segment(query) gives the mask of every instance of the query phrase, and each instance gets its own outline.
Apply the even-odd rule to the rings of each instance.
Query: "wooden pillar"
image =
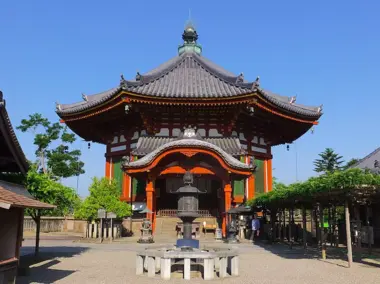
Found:
[[[302,215],[303,231],[303,246],[305,250],[307,247],[307,230],[306,226],[307,226],[306,214],[306,210],[305,205],[302,205]]]
[[[348,204],[348,202],[346,199],[345,204],[345,218],[346,230],[347,248],[348,263],[348,267],[351,267],[353,261],[352,254],[352,248],[351,235],[350,220],[350,216]]]
[[[36,223],[36,232],[35,249],[35,256],[38,256],[39,254],[40,235],[40,222],[41,220],[40,215],[40,211],[39,209],[35,211],[37,213],[34,219],[34,220]]]
[[[123,200],[130,201],[131,199],[130,188],[131,182],[131,178],[127,173],[123,172],[123,177],[122,190],[122,194]]]
[[[372,252],[372,246],[371,242],[372,236],[370,229],[369,215],[370,209],[367,203],[365,207],[366,211],[366,219],[367,235],[368,252],[370,255]]]
[[[286,234],[286,210],[284,207],[283,212],[283,239],[285,242]]]
[[[271,242],[274,242],[276,239],[276,230],[275,226],[276,222],[277,209],[272,209],[271,212],[271,217],[270,215],[271,219]]]
[[[147,208],[153,212],[153,213],[147,213],[147,214],[146,218],[150,220],[152,223],[152,229],[154,232],[155,223],[154,225],[154,207],[153,209],[154,201],[154,181],[152,180],[147,180],[146,187],[146,198]]]
[[[319,206],[317,206],[319,205],[315,206],[314,214],[312,215],[314,215],[314,219],[316,231],[316,237],[317,245],[321,244],[320,243],[320,225],[318,215],[319,211],[318,210]]]
[[[227,211],[231,208],[232,194],[232,188],[230,183],[226,183],[224,187],[225,205],[224,211],[225,213],[223,218],[223,222],[222,227],[224,235],[227,236],[227,220],[228,216],[227,215]]]
[[[270,160],[267,160],[267,192],[272,191],[273,182],[272,169],[272,159],[268,159]]]
[[[249,176],[248,181],[248,193],[247,200],[253,199],[255,196],[255,176],[252,174],[253,175]]]
[[[263,172],[264,178],[264,193],[267,192],[268,192],[268,171],[267,169],[268,165],[267,160],[262,161],[264,162]]]
[[[110,178],[111,176],[111,157],[106,157],[105,175],[105,177]]]
[[[335,204],[332,204],[331,209],[331,247],[335,246],[336,242],[336,208]]]
[[[279,215],[278,230],[278,236],[280,240],[283,240],[282,235],[282,211],[283,210],[279,209]]]
[[[320,227],[320,231],[321,249],[322,259],[326,259],[326,234],[324,226],[324,209],[322,205],[319,205],[319,211]]]
[[[289,241],[288,239],[290,247],[292,250],[292,243],[293,245],[292,238],[292,220],[293,208],[290,208],[289,211],[289,227],[288,231],[289,235]]]
[[[355,205],[354,207],[354,211],[356,223],[357,233],[357,247],[359,250],[360,252],[361,248],[361,224],[360,213],[358,205]]]

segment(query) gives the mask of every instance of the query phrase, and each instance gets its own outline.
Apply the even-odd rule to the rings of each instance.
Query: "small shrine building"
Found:
[[[106,145],[105,162],[105,176],[113,178],[119,183],[121,199],[127,202],[146,202],[147,207],[154,213],[148,214],[154,225],[156,216],[170,216],[174,214],[177,207],[176,195],[169,193],[182,185],[182,177],[186,170],[193,172],[195,177],[195,186],[208,192],[199,197],[199,208],[201,216],[214,216],[225,226],[226,222],[225,214],[232,206],[240,204],[260,193],[272,191],[272,147],[280,144],[291,143],[309,130],[318,120],[322,114],[321,107],[312,107],[296,104],[296,98],[277,95],[261,87],[259,78],[253,81],[246,80],[242,74],[235,75],[202,56],[202,47],[197,43],[198,35],[194,27],[188,23],[182,36],[183,43],[178,49],[178,55],[154,69],[144,74],[137,73],[133,80],[127,80],[122,76],[119,84],[111,89],[94,95],[82,95],[82,101],[71,104],[57,104],[57,113],[65,124],[74,132],[87,141],[97,142]]]

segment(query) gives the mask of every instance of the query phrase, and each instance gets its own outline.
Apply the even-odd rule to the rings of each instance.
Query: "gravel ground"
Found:
[[[41,261],[31,266],[27,276],[19,277],[17,283],[142,283],[189,283],[183,279],[175,278],[168,282],[160,279],[158,274],[154,279],[135,275],[135,250],[141,247],[134,243],[112,244],[85,244],[59,240],[55,241],[47,240],[41,242]],[[339,259],[329,259],[325,261],[318,260],[312,252],[306,255],[299,249],[290,250],[281,245],[270,246],[264,245],[240,244],[239,248],[241,252],[240,259],[240,276],[236,278],[226,278],[222,280],[216,279],[208,283],[258,283],[262,284],[269,283],[273,284],[280,283],[304,284],[309,283],[339,283],[343,284],[356,283],[380,283],[380,264],[366,262],[367,264],[355,263],[351,269],[345,268],[346,262]],[[26,240],[22,252],[25,255],[33,251],[32,241]],[[200,283],[205,281],[199,279],[192,279],[191,283]],[[29,259],[24,256],[24,263]]]

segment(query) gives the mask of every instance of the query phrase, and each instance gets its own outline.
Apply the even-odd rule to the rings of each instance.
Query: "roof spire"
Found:
[[[180,45],[178,49],[179,55],[183,54],[185,52],[191,51],[197,53],[197,54],[201,54],[202,50],[201,46],[197,43],[198,35],[193,22],[191,18],[191,11],[189,8],[189,18],[186,22],[184,31],[182,35],[182,38],[184,42],[182,45]]]

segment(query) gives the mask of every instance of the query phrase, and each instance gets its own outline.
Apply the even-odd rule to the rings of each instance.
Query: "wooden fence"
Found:
[[[41,217],[41,231],[46,233],[51,232],[68,232],[85,233],[86,231],[87,221],[74,219],[73,217]],[[24,232],[36,232],[36,224],[34,220],[29,216],[25,216],[24,219],[24,229],[23,227]]]

